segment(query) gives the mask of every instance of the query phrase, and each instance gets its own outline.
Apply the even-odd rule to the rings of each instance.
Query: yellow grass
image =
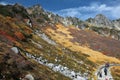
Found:
[[[72,36],[71,36],[69,31],[67,30],[70,28],[62,26],[61,24],[57,24],[56,27],[57,25],[57,30],[54,30],[50,28],[47,28],[46,33],[51,36],[51,38],[57,42],[58,43],[63,45],[63,46],[68,48],[72,50],[73,51],[79,51],[90,56],[90,57],[87,58],[92,61],[97,63],[98,62],[102,63],[108,61],[112,63],[112,62],[116,63],[120,63],[120,60],[116,58],[112,57],[109,57],[101,53],[102,52],[95,51],[87,47],[83,46],[78,46],[80,45],[76,42],[77,43],[73,43],[69,40],[74,37]],[[63,33],[67,35],[60,34],[62,33],[57,33],[57,31],[61,31]],[[72,26],[71,28],[73,28]]]
[[[120,80],[120,66],[115,66],[111,68],[112,75],[114,79],[115,80]]]

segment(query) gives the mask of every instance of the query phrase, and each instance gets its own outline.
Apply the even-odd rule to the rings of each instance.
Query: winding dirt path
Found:
[[[114,66],[120,66],[120,64],[110,64],[109,67],[105,67],[105,65],[103,65],[99,67],[95,74],[97,78],[97,80],[114,80],[111,74],[110,68]]]

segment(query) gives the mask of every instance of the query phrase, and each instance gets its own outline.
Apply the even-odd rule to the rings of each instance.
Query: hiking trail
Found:
[[[104,65],[100,66],[97,70],[95,74],[97,78],[97,80],[114,80],[111,74],[110,68],[113,66],[120,66],[120,64],[109,64],[109,66],[107,67]]]

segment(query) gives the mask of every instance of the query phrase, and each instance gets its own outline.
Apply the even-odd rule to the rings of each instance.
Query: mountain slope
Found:
[[[105,36],[110,37],[114,39],[119,40],[120,36],[120,27],[119,22],[120,24],[119,19],[117,20],[109,20],[108,18],[101,14],[98,14],[98,16],[97,14],[95,18],[90,18],[85,21],[89,24],[86,26],[89,26],[89,29],[94,31],[103,36]]]
[[[19,23],[15,24],[20,20],[15,19],[15,21],[11,18],[1,16],[0,21],[1,25],[0,30],[0,44],[1,48],[0,55],[0,64],[3,66],[0,66],[0,72],[1,72],[0,76],[5,76],[5,80],[11,79],[12,80],[20,79],[20,77],[24,78],[24,76],[28,74],[32,74],[35,80],[45,80],[54,79],[52,80],[60,79],[61,76],[63,80],[69,80],[69,78],[67,78],[64,76],[58,73],[54,72],[49,68],[43,65],[39,64],[33,60],[27,57],[26,57],[25,53],[26,53],[33,48],[34,50],[33,52],[39,49],[37,46],[32,43],[28,41],[28,37],[30,40],[31,36],[30,38],[29,36],[32,31],[29,27],[30,26],[27,26],[23,23],[21,21],[20,25]],[[16,46],[20,52],[21,53],[17,54],[15,52],[11,51],[11,47],[12,48]],[[12,76],[16,76],[15,78]],[[39,53],[41,53],[40,50]],[[47,76],[46,74],[47,72]],[[28,32],[30,33],[27,33]],[[8,58],[9,57],[11,58]]]
[[[21,77],[21,79],[25,78],[25,77],[27,74],[31,74],[34,78],[34,80],[48,80],[50,79],[55,80],[60,78],[64,80],[69,80],[69,78],[67,78],[60,74],[53,72],[52,70],[45,66],[40,64],[39,65],[34,61],[25,57],[25,55],[23,58],[23,55],[19,55],[13,52],[10,48],[11,48],[13,47],[4,43],[0,43],[0,45],[2,48],[1,47],[2,53],[0,50],[0,66],[1,64],[0,69],[0,79],[9,80],[20,80]],[[46,72],[47,74],[47,75],[45,74]]]
[[[4,79],[8,80],[9,77],[11,80],[15,80],[12,74],[19,70],[21,71],[21,69],[24,68],[17,77],[17,79],[20,79],[21,75],[21,74],[25,74],[24,76],[26,76],[26,74],[30,74],[34,77],[35,80],[70,80],[83,80],[88,79],[90,80],[94,78],[94,73],[96,69],[99,65],[104,64],[107,60],[111,63],[120,63],[119,56],[119,45],[120,47],[119,41],[110,38],[102,37],[94,32],[90,30],[82,30],[75,27],[78,24],[72,24],[72,18],[67,20],[68,23],[67,26],[65,21],[65,25],[61,20],[66,20],[66,19],[61,17],[45,11],[38,5],[35,6],[26,10],[24,7],[20,6],[17,3],[17,7],[14,5],[9,5],[9,10],[8,10],[8,6],[2,6],[5,8],[5,12],[10,14],[15,13],[13,14],[18,16],[4,15],[1,12],[0,19],[0,43],[3,48],[1,48],[0,53],[0,62],[3,66],[0,67],[1,72],[0,76],[8,76]],[[4,55],[9,55],[7,54],[8,52],[11,58],[6,57],[8,61],[3,61],[2,63],[2,57],[3,59]],[[14,67],[14,61],[18,61],[16,65],[18,67]],[[10,67],[5,67],[6,71],[5,72],[1,69],[4,69],[4,66],[7,66],[10,65]],[[13,10],[13,6],[17,9],[17,13]],[[32,67],[32,70],[27,67],[28,65]],[[20,11],[22,7],[23,12],[19,12]],[[79,22],[79,20],[76,20],[78,18],[74,18],[74,19]],[[112,48],[110,43],[113,43]],[[9,61],[10,59],[11,63],[9,65]],[[24,67],[20,68],[19,67],[19,66],[23,66]],[[25,18],[24,15],[28,15]],[[19,59],[22,60],[23,61],[19,61]],[[3,63],[7,63],[8,64],[3,64]],[[55,19],[57,20],[59,21],[55,21]],[[14,70],[13,68],[15,68],[15,72]],[[7,71],[9,72],[7,75]],[[20,63],[23,62],[24,64]]]
[[[68,47],[74,51],[81,51],[81,52],[86,54],[90,56],[91,57],[92,57],[91,61],[92,60],[96,62],[97,60],[97,58],[99,62],[101,60],[106,61],[103,59],[98,59],[100,57],[100,58],[104,58],[104,57],[98,56],[97,55],[101,54],[102,56],[102,54],[96,51],[94,51],[91,49],[89,48],[92,47],[88,45],[91,43],[92,45],[92,43],[87,41],[89,40],[89,35],[93,35],[92,36],[92,37],[97,36],[99,35],[95,35],[97,34],[91,32],[91,34],[88,30],[89,34],[88,36],[88,33],[87,32],[79,30],[80,29],[72,28],[66,28],[63,26],[59,24],[58,23],[57,28],[58,29],[54,30],[50,28],[49,27],[46,31],[47,34],[51,36],[51,38],[55,39],[57,42],[65,46],[66,47]],[[116,59],[112,59],[109,61],[113,60],[114,62],[118,62],[120,61]],[[76,41],[76,36],[78,32],[80,34],[77,36],[77,40]],[[94,39],[98,40],[96,39],[98,38],[94,38],[92,39],[94,42]],[[102,46],[102,43],[101,45],[104,49],[106,47]],[[100,41],[97,41],[99,42],[96,42],[97,45]],[[82,39],[84,38],[86,37],[86,39]],[[74,31],[75,33],[75,34],[73,33]],[[79,36],[80,38],[80,39],[78,38]],[[105,58],[106,60],[107,58],[107,57]],[[83,40],[84,42],[81,41]],[[80,41],[82,42],[77,42]],[[106,42],[108,42],[107,40]],[[85,34],[82,34],[83,33]],[[100,39],[100,36],[99,37]]]
[[[90,18],[86,21],[88,21],[93,24],[99,27],[105,27],[110,29],[113,28],[112,20],[111,22],[108,18],[101,14],[97,14],[99,15],[96,15],[94,19]]]

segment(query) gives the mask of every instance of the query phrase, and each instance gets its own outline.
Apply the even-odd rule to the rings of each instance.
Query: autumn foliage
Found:
[[[13,42],[16,40],[16,39],[12,37],[4,31],[0,30],[0,35],[3,36],[9,40]]]
[[[24,40],[25,39],[24,35],[20,32],[15,32],[15,36],[20,40]]]

